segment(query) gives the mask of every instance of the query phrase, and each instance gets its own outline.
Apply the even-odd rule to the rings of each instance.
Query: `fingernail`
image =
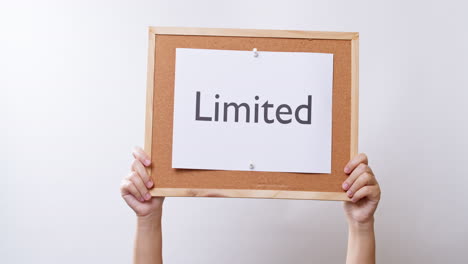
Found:
[[[348,183],[344,182],[346,183],[343,183],[342,188],[345,190],[347,190],[349,187]]]
[[[349,169],[350,171],[349,167],[346,166],[344,169],[345,174],[346,173],[349,173]]]
[[[348,189],[347,194],[350,198],[352,196],[352,192],[353,191],[349,190]]]
[[[150,200],[151,199],[151,195],[148,193],[146,193],[145,198],[146,200]]]
[[[151,162],[149,159],[146,159],[144,162],[145,165],[148,166],[152,163]]]
[[[151,180],[147,182],[146,186],[149,188],[151,188],[153,186],[153,182]]]

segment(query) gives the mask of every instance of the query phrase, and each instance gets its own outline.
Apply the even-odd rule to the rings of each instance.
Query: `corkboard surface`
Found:
[[[152,124],[151,151],[152,162],[151,175],[155,183],[155,188],[243,189],[260,190],[277,190],[323,192],[343,192],[341,185],[346,176],[342,170],[350,158],[351,122],[351,40],[343,40],[253,37],[202,36],[156,35],[155,48],[153,107]],[[332,167],[331,174],[321,174],[243,171],[198,170],[186,169],[172,169],[172,156],[173,113],[175,70],[175,48],[217,49],[224,50],[251,50],[255,47],[260,51],[303,52],[334,53],[332,124]],[[283,153],[285,159],[294,159],[294,155]]]

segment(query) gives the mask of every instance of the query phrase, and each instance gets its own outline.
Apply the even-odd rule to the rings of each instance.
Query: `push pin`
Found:
[[[257,49],[258,48],[254,48],[253,50],[254,54],[254,57],[258,57],[259,55]]]
[[[255,167],[253,163],[250,163],[249,167],[252,171]]]

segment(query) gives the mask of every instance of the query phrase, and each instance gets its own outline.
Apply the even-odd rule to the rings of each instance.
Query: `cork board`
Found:
[[[155,184],[150,193],[154,196],[183,196],[228,197],[339,200],[349,200],[340,186],[346,177],[343,169],[347,162],[357,153],[358,81],[358,33],[299,31],[191,28],[150,27],[149,36],[147,98],[145,141],[145,151],[151,156],[152,165],[148,170]],[[331,174],[242,171],[172,169],[172,144],[175,70],[175,48],[185,48],[231,50],[252,50],[253,46],[262,51],[333,53],[334,57],[332,108],[332,164]],[[285,158],[295,158],[291,156]]]

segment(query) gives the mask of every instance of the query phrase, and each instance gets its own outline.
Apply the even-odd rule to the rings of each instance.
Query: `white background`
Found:
[[[119,196],[119,180],[126,174],[131,160],[130,151],[133,145],[143,145],[148,25],[351,31],[360,31],[360,151],[367,153],[383,189],[382,201],[376,216],[378,263],[465,263],[468,240],[467,166],[468,162],[468,76],[467,4],[463,1],[298,1],[221,1],[217,0],[183,1],[110,1],[2,1],[0,7],[0,263],[129,263],[131,259],[135,218]],[[340,203],[332,202],[272,200],[171,198],[164,203],[164,251],[166,263],[344,263],[346,245],[346,226]]]
[[[253,51],[192,49],[176,49],[176,56],[172,164],[172,168],[234,170],[249,171],[251,163],[256,171],[331,173],[331,142],[333,63],[333,54],[302,52],[259,52],[259,57],[254,57]],[[295,117],[296,108],[302,105],[308,105],[308,96],[311,96],[311,124],[300,124]],[[226,122],[224,122],[224,102],[248,105],[250,122],[246,122],[246,107],[239,107],[238,122],[235,122],[235,112],[232,107],[228,111]],[[276,111],[281,104],[288,104],[292,113],[282,118],[291,120],[289,124],[281,124],[276,117]],[[275,121],[270,124],[264,122],[264,109],[261,105],[266,102],[274,106],[267,111],[269,119]],[[199,92],[199,116],[210,117],[212,121],[196,120],[196,93]],[[219,121],[215,121],[214,116],[215,101],[219,104]],[[307,120],[308,109],[303,109],[298,112],[301,119]],[[258,108],[258,123],[254,122],[255,103]],[[217,93],[220,99],[214,99]],[[254,97],[259,96],[258,102]]]

